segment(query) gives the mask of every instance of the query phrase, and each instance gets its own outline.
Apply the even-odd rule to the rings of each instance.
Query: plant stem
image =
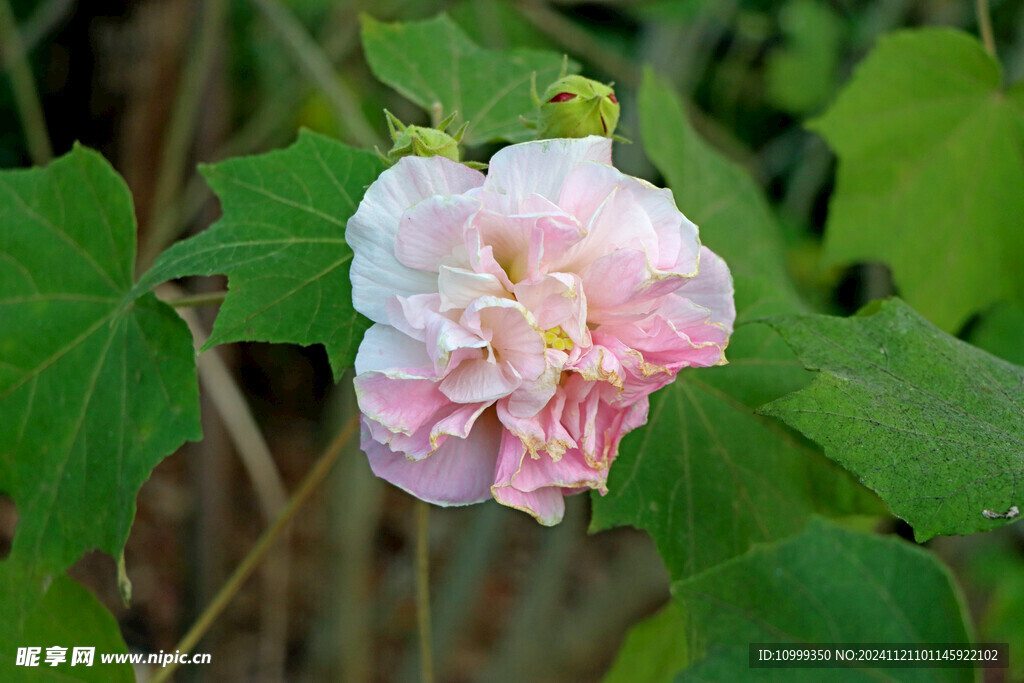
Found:
[[[223,302],[229,292],[226,291],[213,292],[183,296],[173,299],[166,300],[163,302],[175,308],[190,308],[217,305]]]
[[[976,0],[976,11],[980,32],[986,50],[993,58],[997,58],[994,36],[988,3],[988,0]]]
[[[175,200],[178,195],[195,132],[199,110],[215,55],[223,42],[223,28],[228,8],[228,0],[208,0],[203,3],[204,10],[199,19],[199,32],[189,60],[182,74],[166,134],[161,147],[161,155],[152,205],[149,214],[148,231],[140,248],[138,266],[140,273],[148,268],[160,253],[176,236],[174,232],[177,226]]]
[[[421,500],[416,500],[416,538],[417,610],[420,650],[420,661],[421,679],[423,683],[434,683],[433,663],[433,652],[431,628],[429,566],[429,504]]]
[[[358,416],[353,416],[346,424],[325,450],[318,461],[302,481],[289,501],[270,527],[266,529],[234,572],[175,648],[177,652],[188,653],[195,646],[246,581],[301,507],[307,502],[311,495],[325,479],[346,444],[355,432],[358,425]],[[178,667],[174,662],[155,673],[151,683],[164,683]]]
[[[42,166],[49,162],[53,155],[52,147],[47,130],[46,122],[30,66],[19,35],[9,0],[0,0],[0,52],[3,64],[9,74],[16,107],[24,130],[28,150],[34,164]]]

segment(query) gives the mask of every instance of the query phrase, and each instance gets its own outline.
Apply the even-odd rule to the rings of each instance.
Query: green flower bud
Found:
[[[610,86],[578,75],[565,75],[549,85],[539,100],[538,139],[557,138],[578,138],[593,135],[612,137],[619,119],[620,107]]]
[[[433,128],[411,125],[405,125],[389,111],[385,111],[393,147],[385,154],[377,153],[388,167],[393,165],[401,158],[407,156],[429,157],[434,156],[441,156],[456,162],[460,161],[460,144],[468,123],[464,124],[453,134],[449,134],[444,131],[451,123],[455,117],[455,112],[441,122],[438,128]],[[481,165],[471,162],[466,163],[474,168]]]

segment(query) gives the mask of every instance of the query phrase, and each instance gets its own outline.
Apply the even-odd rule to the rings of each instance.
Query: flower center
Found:
[[[561,351],[569,351],[573,349],[574,343],[567,335],[559,325],[544,332],[544,340],[547,347]]]

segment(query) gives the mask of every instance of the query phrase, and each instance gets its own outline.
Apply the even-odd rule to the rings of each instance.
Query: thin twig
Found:
[[[175,308],[191,308],[218,305],[223,302],[229,292],[226,291],[213,292],[191,295],[186,295],[166,300],[163,302]]]
[[[221,589],[174,649],[183,653],[190,652],[237,593],[293,518],[327,476],[347,442],[354,434],[358,425],[358,416],[353,416],[336,436],[298,487],[286,506],[271,526],[267,528]],[[178,667],[174,662],[156,672],[151,683],[165,683]]]
[[[140,272],[147,270],[159,254],[176,236],[174,232],[177,225],[175,203],[192,145],[200,107],[214,58],[223,41],[223,29],[228,6],[227,0],[209,0],[203,3],[205,10],[198,23],[200,27],[195,46],[185,69],[182,73],[177,94],[167,130],[161,149],[161,157],[145,239],[140,248],[138,267]]]
[[[266,524],[270,525],[287,503],[287,492],[271,452],[241,390],[216,348],[197,356],[197,367],[201,385],[218,412],[251,481]],[[259,657],[263,673],[270,679],[279,679],[283,672],[287,640],[288,578],[291,566],[287,531],[279,539],[276,551],[268,557],[261,569],[261,620]],[[178,312],[190,327],[197,353],[208,337],[195,312],[186,306]],[[180,287],[165,282],[157,293],[176,295],[182,300]]]
[[[434,677],[430,606],[429,555],[429,504],[421,500],[416,500],[416,561],[417,587],[416,596],[420,650],[420,661],[421,679],[423,683],[433,683]]]
[[[993,58],[997,58],[993,29],[988,4],[988,0],[976,0],[976,12],[982,39],[986,50]]]
[[[53,151],[48,132],[45,118],[32,72],[19,35],[9,0],[0,0],[0,49],[5,67],[9,74],[16,107],[24,130],[28,150],[34,164],[42,166],[49,162],[53,155]]]

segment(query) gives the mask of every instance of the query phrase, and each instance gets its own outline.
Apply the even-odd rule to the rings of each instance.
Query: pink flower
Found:
[[[510,146],[493,155],[487,176],[442,157],[404,157],[370,186],[345,235],[354,252],[351,273],[355,308],[375,323],[367,332],[357,355],[355,386],[362,417],[362,446],[375,473],[419,498],[440,505],[471,504],[493,497],[503,504],[529,512],[545,525],[561,521],[565,494],[594,488],[605,494],[607,474],[623,435],[646,422],[649,394],[672,381],[680,368],[721,365],[735,315],[730,272],[722,260],[699,243],[697,227],[677,210],[670,192],[619,172],[611,164],[611,141],[603,137],[540,141]]]

